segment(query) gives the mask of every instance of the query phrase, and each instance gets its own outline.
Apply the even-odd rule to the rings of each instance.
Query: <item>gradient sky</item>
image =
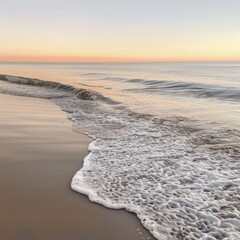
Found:
[[[209,61],[240,61],[240,0],[108,0],[0,0],[0,61]]]

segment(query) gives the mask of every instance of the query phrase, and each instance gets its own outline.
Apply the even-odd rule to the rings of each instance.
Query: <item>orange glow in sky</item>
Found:
[[[37,1],[21,0],[2,0],[0,11],[0,26],[1,30],[0,41],[0,61],[9,62],[84,62],[167,61],[240,61],[240,19],[239,15],[240,9],[240,2],[233,0],[197,0],[193,1],[187,0],[135,0],[129,1],[123,0],[111,1],[103,0],[100,5],[98,0],[83,1],[69,0],[45,0]]]

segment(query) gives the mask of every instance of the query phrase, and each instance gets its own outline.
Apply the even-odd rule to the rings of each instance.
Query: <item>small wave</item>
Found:
[[[101,76],[105,74],[102,73],[85,73],[81,74],[81,76]]]
[[[46,81],[38,79],[21,77],[18,76],[0,75],[0,80],[5,81],[9,83],[12,83],[24,85],[32,87],[40,87],[45,88],[45,93],[38,88],[34,91],[33,92],[33,88],[29,88],[28,95],[34,97],[51,98],[71,96],[74,96],[83,100],[100,100],[113,104],[119,104],[119,102],[114,101],[96,92],[88,90],[83,88],[79,88],[69,85],[61,83],[50,81]],[[8,93],[9,93],[15,89],[9,89]],[[22,89],[18,89],[19,91]],[[52,88],[53,91],[51,91]],[[5,91],[6,93],[6,88]]]
[[[160,80],[154,80],[134,79],[129,79],[124,82],[133,83],[137,83],[146,86],[141,88],[130,88],[125,91],[139,92],[139,91],[163,93],[172,93],[182,95],[190,95],[195,97],[204,98],[215,98],[225,100],[240,101],[240,89],[236,87],[226,87],[218,85],[195,83],[180,82]]]
[[[101,79],[101,80],[105,80],[114,81],[125,81],[126,79],[127,78],[113,77],[104,77],[102,78]]]

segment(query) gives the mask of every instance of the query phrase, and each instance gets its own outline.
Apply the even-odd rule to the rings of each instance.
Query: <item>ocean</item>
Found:
[[[93,139],[89,147],[90,154],[85,158],[83,168],[79,170],[73,178],[71,186],[75,191],[88,195],[89,199],[110,208],[125,209],[136,214],[146,228],[158,239],[240,239],[240,62],[226,62],[216,63],[200,62],[196,63],[0,63],[0,93],[51,99],[65,111],[72,122],[74,131],[87,134]]]

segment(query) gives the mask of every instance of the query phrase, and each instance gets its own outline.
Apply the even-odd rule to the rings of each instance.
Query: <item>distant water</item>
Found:
[[[86,133],[95,140],[89,146],[90,153],[85,160],[84,167],[73,177],[72,188],[77,191],[88,195],[91,200],[112,208],[124,208],[137,214],[146,228],[158,239],[240,239],[240,63],[113,63],[97,64],[0,64],[0,73],[42,79],[47,82],[0,76],[0,92],[10,94],[34,97],[49,98],[67,112],[76,132]],[[92,90],[91,100],[81,100],[83,88]]]

